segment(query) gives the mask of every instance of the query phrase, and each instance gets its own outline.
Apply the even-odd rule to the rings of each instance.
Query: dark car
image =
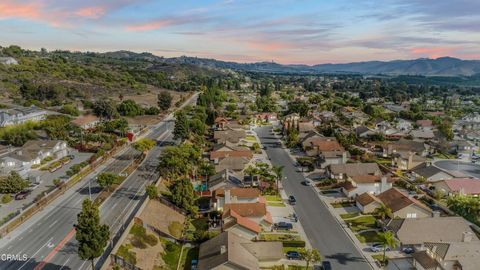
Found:
[[[302,257],[299,252],[295,251],[288,251],[286,254],[287,259],[292,260],[301,260],[302,258]]]
[[[279,222],[275,224],[274,225],[275,229],[280,230],[289,230],[293,229],[293,225],[291,223],[285,222]]]
[[[26,190],[22,191],[20,193],[16,194],[15,199],[16,200],[22,200],[26,198],[31,192],[31,190]]]
[[[415,252],[413,248],[411,247],[406,247],[402,249],[402,253],[403,252],[406,254],[411,254]]]
[[[328,261],[322,261],[322,269],[325,270],[331,270],[332,268],[331,263]]]
[[[289,204],[294,205],[296,204],[296,200],[294,196],[292,195],[290,195],[288,199]]]

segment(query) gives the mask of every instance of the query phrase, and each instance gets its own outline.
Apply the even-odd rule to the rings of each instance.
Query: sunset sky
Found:
[[[447,55],[464,59],[480,59],[480,0],[373,0],[369,1],[357,0],[263,0],[259,1],[241,0],[222,0],[218,1],[186,0],[179,1],[147,0],[0,0],[0,46],[15,44],[28,49],[62,49],[86,51],[98,51],[129,50],[139,52],[147,52],[166,57],[186,55],[241,62],[272,61],[287,64],[306,64],[335,63],[374,60],[410,59],[424,57],[436,58]]]

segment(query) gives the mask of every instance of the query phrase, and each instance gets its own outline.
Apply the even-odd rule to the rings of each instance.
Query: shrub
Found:
[[[145,243],[143,238],[136,236],[134,236],[131,240],[132,245],[137,248],[141,249],[145,249],[147,248],[147,244]]]
[[[53,181],[53,184],[58,187],[62,184],[61,180],[57,178],[56,177]]]
[[[123,258],[124,260],[133,264],[136,264],[137,262],[136,257],[136,253],[132,251],[130,251],[131,247],[131,245],[121,245],[118,250],[116,255]]]
[[[305,247],[305,241],[301,240],[290,240],[288,241],[284,241],[283,243],[283,247]]]
[[[158,239],[155,235],[151,234],[147,234],[149,235],[146,235],[145,239],[144,239],[147,244],[151,246],[156,246],[158,243]]]
[[[8,194],[4,194],[1,198],[1,203],[3,204],[10,203],[8,202],[12,201],[12,196]]]
[[[173,236],[177,238],[181,237],[182,232],[183,228],[183,226],[180,222],[176,221],[173,221],[168,227],[169,233]]]

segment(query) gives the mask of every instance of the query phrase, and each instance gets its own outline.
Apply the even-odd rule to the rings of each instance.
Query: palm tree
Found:
[[[398,243],[394,236],[393,232],[391,231],[386,231],[388,232],[381,233],[379,234],[381,239],[381,243],[383,244],[383,263],[385,266],[386,260],[386,250],[387,246],[391,248],[391,249],[395,249],[398,245]]]
[[[390,218],[393,216],[392,210],[383,204],[382,204],[377,208],[375,209],[375,213],[381,218],[383,225],[385,222],[385,220],[387,217]]]
[[[283,172],[284,166],[280,165],[281,166],[275,165],[273,165],[272,168],[272,170],[276,177],[276,185],[277,195],[278,193],[278,185],[279,181],[283,178]]]

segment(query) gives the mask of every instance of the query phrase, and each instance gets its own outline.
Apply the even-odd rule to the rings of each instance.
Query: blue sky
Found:
[[[265,0],[259,1],[243,0],[196,1],[136,0],[0,0],[0,46],[14,44],[31,49],[62,49],[88,51],[130,50],[140,52],[146,51],[166,57],[185,55],[212,58],[242,62],[271,61],[294,64],[336,63],[371,60],[409,59],[423,57],[455,56],[464,59],[480,59],[480,1],[476,0],[356,0],[352,1],[336,0]]]

